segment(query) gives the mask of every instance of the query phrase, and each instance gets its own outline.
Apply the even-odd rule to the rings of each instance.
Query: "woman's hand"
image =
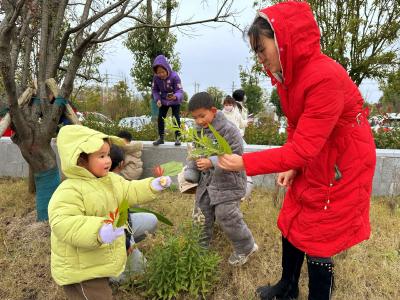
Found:
[[[156,106],[160,108],[162,105],[161,100],[158,100],[156,104],[158,105]]]
[[[236,154],[225,154],[221,156],[219,156],[218,162],[218,166],[223,169],[227,171],[240,171],[245,169],[244,164],[242,157]]]
[[[277,182],[279,186],[285,187],[289,187],[292,183],[297,173],[296,170],[291,169],[291,170],[284,172],[279,173],[277,178]]]
[[[206,158],[201,158],[196,160],[196,164],[197,168],[201,171],[205,171],[212,167],[212,163],[211,163],[210,159]]]

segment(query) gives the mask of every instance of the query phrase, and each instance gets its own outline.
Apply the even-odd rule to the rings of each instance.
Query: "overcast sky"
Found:
[[[198,25],[192,27],[192,36],[184,35],[176,30],[172,31],[177,34],[178,40],[175,48],[178,53],[182,67],[179,73],[185,90],[190,96],[195,92],[195,84],[199,85],[197,89],[201,91],[214,85],[228,94],[232,94],[232,87],[240,88],[239,66],[251,66],[249,47],[248,43],[238,30],[227,24],[210,24],[206,26]],[[108,49],[105,55],[105,61],[100,68],[102,74],[109,74],[109,85],[125,78],[133,90],[134,84],[129,74],[133,61],[132,54],[121,44],[121,40],[113,42],[112,47]],[[195,4],[203,1],[181,0],[178,12],[178,17],[180,21],[189,19],[196,20],[208,18],[215,15],[217,0],[208,0],[208,6],[201,4]],[[251,23],[256,13],[252,6],[253,1],[235,1],[232,9],[239,12],[237,20],[243,28]],[[365,99],[372,103],[377,102],[381,94],[375,82],[365,80],[360,88]],[[272,90],[268,79],[261,84],[265,90]]]

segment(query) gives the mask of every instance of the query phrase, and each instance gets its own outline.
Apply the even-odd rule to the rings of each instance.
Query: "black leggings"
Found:
[[[163,105],[159,108],[158,123],[158,131],[160,136],[163,136],[165,131],[165,128],[164,119],[167,115],[168,111],[171,106],[172,110],[172,113],[178,124],[179,127],[180,125],[180,105],[176,105],[168,106]],[[178,130],[177,132],[176,130],[175,135],[178,136],[179,134]]]

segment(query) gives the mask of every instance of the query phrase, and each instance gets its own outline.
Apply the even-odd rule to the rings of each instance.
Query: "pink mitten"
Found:
[[[160,176],[162,177],[158,177],[152,180],[151,185],[152,188],[157,191],[161,191],[169,187],[170,186],[172,181],[170,177],[168,176]]]
[[[111,243],[120,236],[124,234],[124,228],[122,227],[116,228],[114,229],[112,224],[105,224],[100,228],[99,232],[99,236],[101,240],[102,243],[107,243],[105,244]]]

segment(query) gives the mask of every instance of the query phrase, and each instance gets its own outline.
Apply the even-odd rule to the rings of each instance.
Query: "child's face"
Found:
[[[203,128],[208,128],[208,126],[214,119],[217,112],[217,109],[214,107],[210,108],[212,109],[204,108],[199,108],[191,112],[192,117],[193,117],[197,125],[201,126]]]
[[[168,73],[163,67],[159,66],[156,69],[156,77],[157,75],[160,79],[164,80],[168,77]]]
[[[225,111],[230,112],[233,110],[234,106],[232,104],[228,103],[227,103],[225,104],[224,105],[224,109]]]
[[[107,175],[110,169],[112,163],[109,155],[110,153],[110,145],[106,142],[104,142],[103,146],[97,151],[88,155],[88,160],[82,163],[82,167],[86,168],[90,172],[97,177],[103,177]]]

